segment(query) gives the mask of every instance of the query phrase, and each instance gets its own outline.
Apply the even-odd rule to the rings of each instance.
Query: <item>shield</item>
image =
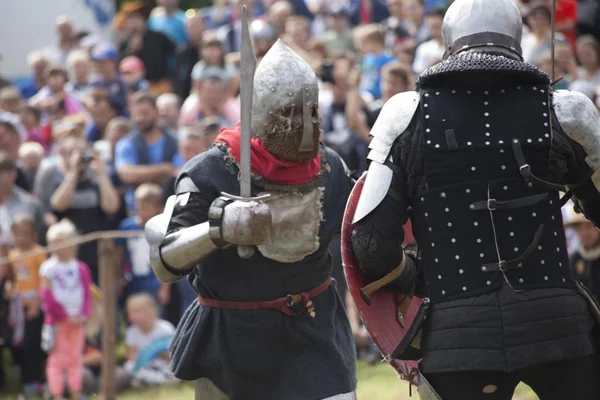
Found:
[[[353,298],[359,314],[372,340],[385,358],[399,374],[401,378],[418,385],[418,372],[417,368],[420,360],[414,351],[407,350],[398,356],[399,345],[405,342],[409,335],[418,336],[416,340],[410,339],[409,347],[416,348],[419,337],[411,327],[415,319],[419,319],[419,315],[424,305],[428,305],[427,299],[394,293],[384,288],[371,294],[367,302],[360,290],[372,281],[358,268],[358,263],[354,255],[351,240],[351,234],[354,228],[352,220],[366,177],[366,173],[359,178],[352,191],[346,206],[342,227],[341,241],[342,253],[342,261],[349,290]]]

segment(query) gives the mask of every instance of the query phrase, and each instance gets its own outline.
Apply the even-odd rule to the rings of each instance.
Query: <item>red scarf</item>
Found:
[[[303,184],[311,181],[319,174],[321,165],[319,154],[308,162],[287,162],[279,160],[269,152],[263,145],[261,140],[253,137],[251,140],[251,172],[275,183],[287,185],[294,185]],[[240,127],[230,128],[222,129],[215,141],[224,143],[228,146],[230,154],[239,162],[240,160]]]

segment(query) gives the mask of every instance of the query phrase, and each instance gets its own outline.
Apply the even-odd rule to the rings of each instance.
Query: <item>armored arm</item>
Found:
[[[402,147],[409,143],[412,136],[409,126],[416,111],[419,101],[419,94],[415,92],[406,92],[395,96],[387,102],[373,128],[369,155],[370,165],[353,220],[355,226],[352,236],[353,249],[362,271],[385,284],[390,284],[396,291],[409,292],[418,274],[415,252],[405,252],[402,246],[404,239],[403,225],[407,222],[409,215],[409,199],[407,181],[407,174],[400,159]]]
[[[591,100],[581,93],[574,91],[559,90],[553,93],[553,105],[560,126],[571,141],[571,147],[573,151],[573,160],[569,163],[568,167],[571,178],[568,186],[575,198],[576,208],[598,227],[600,226],[600,193],[598,189],[600,185],[600,116],[596,107]]]
[[[207,201],[188,176],[177,182],[176,195],[169,197],[163,213],[154,217],[146,224],[145,234],[150,247],[150,259],[153,270],[159,279],[164,282],[174,282],[184,277],[199,263],[218,250],[232,245],[258,245],[267,242],[270,236],[271,216],[267,205],[256,201],[240,201],[232,197],[222,196],[211,202]]]

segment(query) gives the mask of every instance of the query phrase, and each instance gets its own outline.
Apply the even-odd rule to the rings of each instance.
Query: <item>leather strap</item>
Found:
[[[284,297],[269,301],[246,302],[240,301],[226,301],[206,298],[199,296],[197,297],[199,304],[213,308],[227,309],[244,310],[273,309],[279,310],[285,314],[292,316],[299,316],[306,308],[312,317],[314,313],[314,306],[310,300],[327,290],[331,283],[332,278],[330,277],[321,284],[310,291],[297,294],[290,294]],[[291,308],[302,303],[302,307],[298,310]]]
[[[532,173],[531,168],[527,162],[518,139],[513,139],[512,144],[513,152],[521,174],[529,186],[536,186],[536,187],[553,191],[564,191],[565,189],[563,185],[558,184],[546,181],[539,178]]]
[[[537,247],[542,235],[544,224],[540,224],[535,233],[533,240],[522,254],[517,258],[512,260],[506,261],[500,261],[495,263],[485,264],[480,268],[484,272],[493,272],[500,271],[504,272],[513,269],[522,268],[522,264],[526,259],[530,257]]]
[[[499,201],[495,199],[491,199],[480,201],[472,202],[469,207],[472,211],[489,210],[493,211],[496,210],[512,209],[524,207],[532,205],[537,203],[541,201],[546,198],[550,194],[545,193],[506,201]]]

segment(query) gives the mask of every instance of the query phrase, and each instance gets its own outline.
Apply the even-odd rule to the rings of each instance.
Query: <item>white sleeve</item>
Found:
[[[54,262],[53,264],[52,259],[48,259],[41,264],[39,272],[40,276],[47,278],[52,278],[52,273]]]

